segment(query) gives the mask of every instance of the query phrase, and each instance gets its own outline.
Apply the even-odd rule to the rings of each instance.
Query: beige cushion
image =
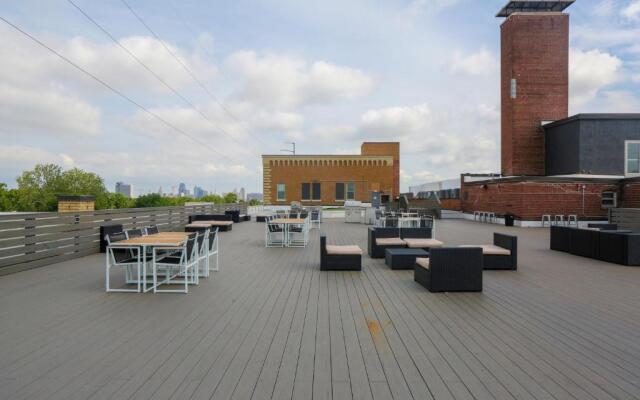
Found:
[[[404,240],[409,248],[435,248],[443,246],[443,242],[435,239],[417,238],[406,238]]]
[[[362,251],[359,246],[355,245],[326,245],[327,254],[332,255],[361,255]]]
[[[416,258],[416,263],[417,265],[426,269],[429,269],[430,263],[430,259],[428,258]]]
[[[504,248],[494,245],[490,244],[492,245],[464,245],[459,247],[478,247],[482,248],[484,256],[485,255],[501,255],[510,256],[512,252],[508,249]]]
[[[233,223],[233,221],[207,221],[210,222],[212,226],[225,226],[232,225]]]
[[[406,244],[404,240],[400,238],[376,238],[376,244],[380,246],[384,246],[397,245],[403,246]]]

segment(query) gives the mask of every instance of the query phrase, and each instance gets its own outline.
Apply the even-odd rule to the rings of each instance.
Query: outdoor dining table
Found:
[[[159,233],[142,236],[120,241],[116,243],[119,246],[128,246],[141,248],[141,253],[143,256],[143,262],[142,266],[143,270],[142,277],[143,275],[143,293],[153,289],[153,287],[147,288],[147,275],[146,271],[147,249],[155,247],[181,247],[185,242],[193,233],[189,232],[159,232]]]
[[[289,230],[291,225],[302,225],[306,222],[304,218],[275,218],[270,221],[270,223],[275,224],[284,225],[284,231],[283,233],[285,237],[285,242],[284,240],[285,247],[289,247],[290,243],[289,236]]]

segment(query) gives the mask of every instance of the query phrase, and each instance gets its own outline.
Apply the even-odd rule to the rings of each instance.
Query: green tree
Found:
[[[17,209],[16,201],[17,197],[16,190],[14,189],[7,189],[7,185],[3,183],[0,183],[0,211],[16,211]]]
[[[105,193],[105,209],[111,209],[132,208],[135,204],[135,200],[126,197],[120,193]]]
[[[148,194],[140,196],[135,199],[135,207],[160,207],[170,205],[172,205],[170,199],[162,197],[161,195],[156,193],[151,193],[153,194]]]
[[[220,204],[224,202],[224,199],[219,195],[213,194],[209,194],[211,195],[204,196],[199,200],[203,202],[208,202],[218,204]]]
[[[230,193],[225,194],[223,198],[225,204],[226,203],[236,203],[238,200],[238,195],[232,192],[228,192]]]
[[[257,206],[261,204],[257,199],[251,199],[248,203],[249,206]]]
[[[110,197],[104,185],[103,179],[98,175],[91,172],[87,172],[77,168],[74,168],[63,172],[60,178],[59,194],[76,195],[90,195],[95,196],[96,200],[95,205],[95,209],[105,209],[112,208],[110,202]]]
[[[18,189],[17,190],[17,201],[16,208],[20,211],[52,211],[56,210],[57,204],[57,199],[56,195],[60,193],[61,185],[62,171],[62,167],[52,164],[37,164],[33,170],[23,172],[21,176],[17,178]]]

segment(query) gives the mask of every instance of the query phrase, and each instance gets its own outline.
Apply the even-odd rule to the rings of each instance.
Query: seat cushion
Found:
[[[233,224],[233,221],[207,221],[210,222],[212,226],[228,226]]]
[[[443,246],[443,242],[435,239],[419,238],[405,238],[404,240],[409,248],[435,248]]]
[[[398,245],[402,246],[406,245],[406,242],[402,239],[398,237],[399,238],[376,238],[376,245],[383,246],[387,246]]]
[[[483,255],[499,255],[510,256],[512,252],[508,249],[504,248],[491,244],[487,245],[464,245],[459,247],[478,247],[482,248],[483,252]]]
[[[416,264],[421,267],[427,269],[429,269],[430,263],[430,259],[428,258],[416,258]]]
[[[359,246],[355,245],[326,245],[327,254],[332,255],[361,255],[362,251]]]

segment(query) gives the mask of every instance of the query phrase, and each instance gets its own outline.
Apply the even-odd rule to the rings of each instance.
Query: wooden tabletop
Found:
[[[185,225],[185,227],[196,228],[209,228],[215,226],[220,226],[229,225],[233,224],[233,221],[229,220],[218,221],[216,220],[212,220],[210,221],[196,221],[190,224]]]
[[[278,224],[304,224],[305,220],[306,219],[298,218],[277,218],[279,219],[274,219],[268,222]]]
[[[189,236],[190,232],[160,232],[160,233],[138,237],[125,240],[114,243],[114,245],[135,245],[158,246],[181,246]]]

